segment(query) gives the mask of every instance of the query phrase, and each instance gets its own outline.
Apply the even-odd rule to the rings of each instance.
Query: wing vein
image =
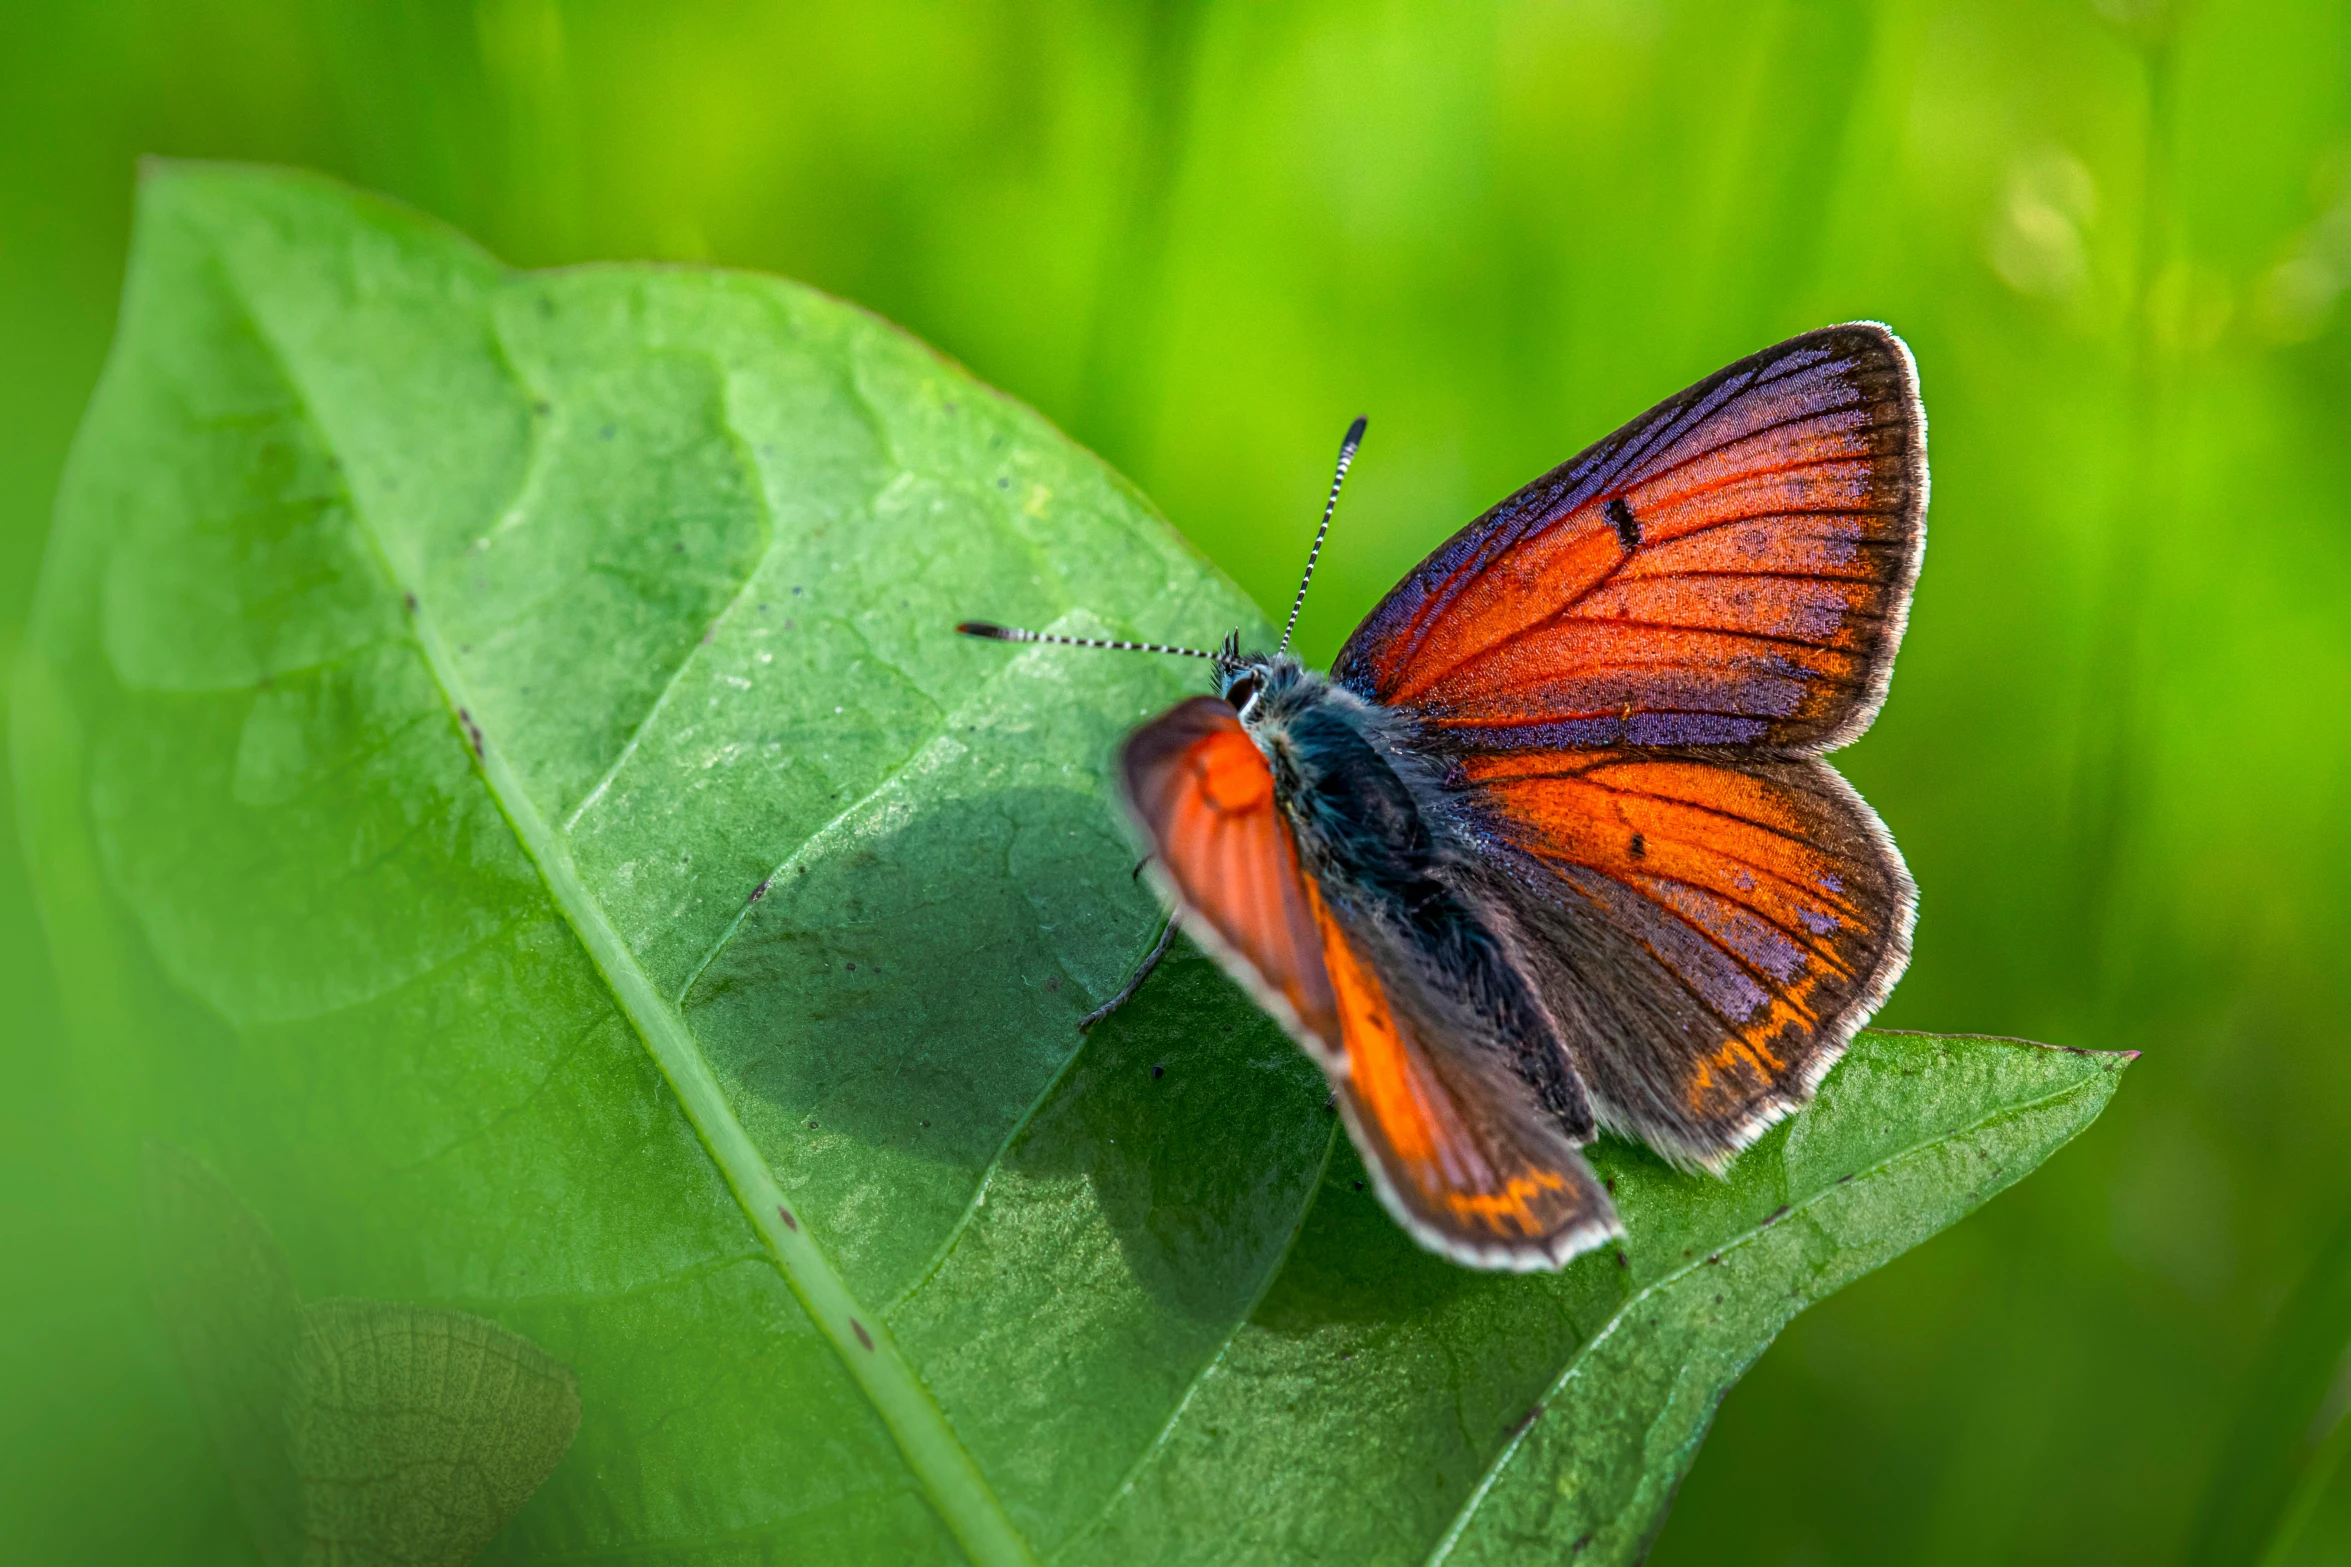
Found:
[[[1859,656],[1830,642],[1756,631],[1658,621],[1638,617],[1575,615],[1564,608],[1545,620],[1523,627],[1445,667],[1434,679],[1420,683],[1425,690],[1482,664],[1529,639],[1548,631],[1588,627],[1706,634],[1785,647]],[[1847,608],[1841,620],[1882,624],[1886,616]],[[1560,624],[1568,620],[1577,623],[1572,627]]]

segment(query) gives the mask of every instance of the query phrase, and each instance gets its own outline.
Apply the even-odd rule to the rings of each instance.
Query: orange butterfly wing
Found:
[[[1497,507],[1430,555],[1361,625],[1335,663],[1332,677],[1372,701],[1408,709],[1446,745],[1467,750],[1611,746],[1735,746],[1818,752],[1847,742],[1865,727],[1882,699],[1923,549],[1926,487],[1924,420],[1908,350],[1886,329],[1861,323],[1808,333],[1737,363],[1649,412]]]
[[[1541,1116],[1522,1082],[1481,1068],[1471,1051],[1424,1049],[1409,987],[1394,995],[1301,868],[1269,768],[1227,704],[1203,696],[1185,702],[1130,736],[1121,758],[1126,799],[1152,846],[1161,877],[1187,916],[1187,927],[1291,1030],[1332,1079],[1351,1133],[1389,1209],[1423,1242],[1462,1261],[1488,1267],[1551,1268],[1621,1230],[1605,1194],[1564,1134]]]
[[[1554,1268],[1622,1231],[1606,1193],[1560,1130],[1535,1114],[1521,1084],[1480,1069],[1471,1049],[1428,1050],[1407,1010],[1392,1004],[1388,989],[1318,898],[1316,903],[1343,1028],[1346,1072],[1334,1080],[1350,1132],[1391,1213],[1424,1244],[1469,1265],[1525,1271]]]
[[[1337,1001],[1321,954],[1322,936],[1288,825],[1277,808],[1273,775],[1227,703],[1205,695],[1187,700],[1131,734],[1120,755],[1126,799],[1153,850],[1166,889],[1186,912],[1192,933],[1327,1067],[1339,1060],[1341,1033]]]
[[[1683,1161],[1717,1164],[1806,1097],[1907,965],[1916,890],[1876,815],[1831,767],[1808,757],[1740,761],[1618,750],[1593,753],[1495,755],[1467,759],[1465,801],[1504,843],[1547,872],[1511,882],[1517,918],[1536,938],[1528,966],[1564,1031],[1601,1120]]]

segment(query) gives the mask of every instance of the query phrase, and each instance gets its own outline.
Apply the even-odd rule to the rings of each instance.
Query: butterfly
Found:
[[[1607,1191],[1578,1151],[1602,1130],[1641,1140],[1674,1165],[1720,1171],[1770,1125],[1804,1103],[1908,963],[1916,887],[1886,828],[1822,755],[1857,738],[1883,703],[1923,551],[1928,482],[1923,409],[1908,348],[1886,327],[1860,322],[1806,333],[1737,362],[1657,406],[1468,524],[1412,571],[1355,630],[1326,676],[1287,651],[1307,582],[1274,653],[1081,639],[966,621],[967,635],[1188,654],[1212,661],[1215,692],[1182,702],[1124,740],[1116,778],[1173,914],[1153,960],[1181,921],[1320,1064],[1381,1201],[1420,1243],[1474,1268],[1550,1270],[1624,1232]],[[1350,427],[1306,571],[1309,582],[1365,421]]]

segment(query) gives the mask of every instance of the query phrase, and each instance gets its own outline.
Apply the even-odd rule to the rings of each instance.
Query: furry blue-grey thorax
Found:
[[[1287,652],[1240,654],[1229,637],[1216,659],[1217,694],[1234,707],[1244,728],[1266,759],[1278,799],[1296,834],[1301,857],[1318,873],[1360,893],[1402,894],[1428,876],[1443,853],[1447,815],[1440,793],[1398,718],[1313,671]]]

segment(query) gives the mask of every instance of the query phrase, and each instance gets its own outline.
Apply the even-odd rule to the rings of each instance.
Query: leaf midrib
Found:
[[[2034,1098],[2002,1106],[1974,1121],[1902,1148],[1843,1180],[1831,1182],[1710,1251],[1707,1257],[1685,1263],[1625,1298],[1602,1326],[1578,1347],[1537,1402],[1548,1407],[1580,1372],[1592,1354],[1632,1317],[1636,1308],[1726,1254],[1756,1241],[1840,1190],[1863,1183],[1906,1161],[1973,1134],[1998,1121],[2026,1113],[2094,1088],[2100,1075],[2090,1075]],[[1442,1567],[1473,1522],[1480,1507],[1534,1427],[1532,1421],[1511,1437],[1489,1462],[1458,1513],[1432,1548],[1423,1567]]]
[[[691,1031],[661,995],[580,875],[563,835],[550,826],[478,714],[462,676],[432,620],[423,585],[406,581],[369,510],[345,484],[350,511],[394,597],[412,605],[408,626],[449,712],[452,738],[475,753],[482,778],[555,903],[640,1037],[779,1272],[889,1430],[941,1519],[976,1563],[1034,1567],[1035,1556],[877,1313],[865,1312],[815,1239],[785,1219],[784,1196],[772,1172],[730,1105]],[[337,450],[313,395],[231,264],[240,308],[257,341],[267,350],[325,449]]]

